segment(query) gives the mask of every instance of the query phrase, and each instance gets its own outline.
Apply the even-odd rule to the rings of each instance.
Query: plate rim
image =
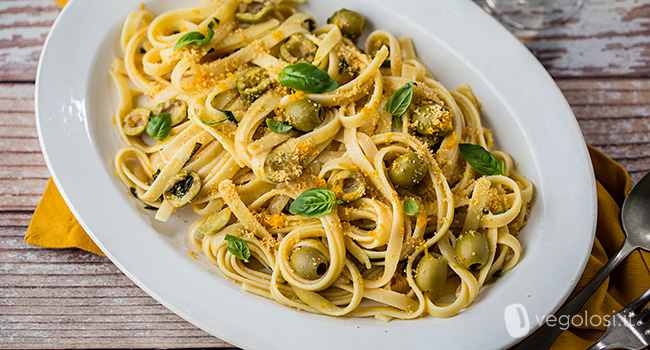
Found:
[[[231,335],[216,331],[213,327],[207,326],[187,312],[179,308],[136,276],[108,249],[104,245],[101,238],[96,236],[91,227],[79,213],[74,200],[69,197],[67,189],[70,180],[59,179],[59,173],[54,170],[57,166],[53,164],[49,150],[50,146],[45,144],[44,129],[44,116],[41,112],[42,82],[43,66],[51,47],[50,40],[57,32],[61,22],[67,18],[67,13],[83,5],[77,5],[80,1],[72,0],[57,17],[46,39],[39,60],[36,77],[35,108],[36,123],[40,146],[50,173],[55,183],[66,203],[84,229],[117,267],[137,285],[159,302],[172,311],[205,331],[233,344],[237,344],[241,346],[259,348],[261,343],[252,343],[231,337]],[[582,150],[582,157],[588,162],[580,165],[588,167],[582,170],[588,172],[589,185],[591,221],[588,225],[591,231],[589,246],[580,266],[575,272],[570,285],[555,306],[553,312],[564,302],[577,283],[586,265],[593,242],[596,226],[597,212],[596,189],[594,174],[587,148],[581,133],[579,133],[583,144]],[[569,105],[550,75],[512,34],[501,28],[502,31],[508,33],[510,41],[514,40],[531,56],[527,59],[532,57],[543,71],[548,87],[553,88],[559,93],[565,106],[570,112],[573,117],[573,127],[580,130],[576,119]],[[498,25],[498,23],[481,10],[478,5],[468,0],[459,1],[460,6],[470,7],[474,6],[476,11],[480,11],[484,21],[488,18]],[[513,339],[509,342],[510,346],[518,339]],[[383,3],[388,3],[388,0],[382,0]]]

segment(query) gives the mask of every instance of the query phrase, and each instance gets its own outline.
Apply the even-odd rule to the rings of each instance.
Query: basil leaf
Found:
[[[334,91],[339,88],[338,83],[331,78],[326,71],[309,63],[301,62],[286,67],[282,69],[278,76],[278,79],[281,85],[292,89],[309,93],[322,93]]]
[[[412,101],[414,92],[413,91],[413,86],[418,84],[412,82],[408,82],[402,86],[394,92],[385,105],[383,109],[392,115],[397,117],[401,117],[406,111],[410,105]]]
[[[335,205],[342,202],[336,200],[336,195],[328,188],[316,187],[309,189],[299,195],[291,204],[289,210],[292,214],[310,218],[318,218],[331,213]]]
[[[286,125],[271,118],[266,118],[266,123],[269,128],[269,129],[275,133],[284,133],[292,129],[292,126],[288,125]]]
[[[413,200],[410,198],[406,198],[403,203],[403,207],[404,211],[407,215],[412,216],[418,213],[419,211],[419,207],[417,203]]]
[[[171,130],[172,124],[172,119],[170,113],[161,113],[150,120],[147,125],[146,130],[147,134],[152,137],[160,141],[164,141],[169,135]]]
[[[505,170],[503,161],[499,159],[480,145],[469,144],[467,143],[463,143],[458,145],[462,155],[472,167],[478,172],[484,175],[503,175]]]
[[[400,115],[400,117],[394,116],[393,117],[393,122],[397,129],[402,129],[402,119]]]
[[[497,215],[505,213],[510,209],[504,209],[502,210],[501,210],[495,213],[493,213],[493,215]]]
[[[227,248],[230,253],[236,257],[246,262],[249,262],[250,255],[250,251],[248,246],[246,242],[240,238],[227,234],[224,239],[227,241]]]
[[[198,118],[202,121],[201,122],[207,125],[212,125],[230,120],[236,124],[238,124],[238,122],[231,111],[218,109],[216,110],[222,113],[227,117],[213,122],[208,122],[204,120],[200,117]]]
[[[187,45],[200,46],[207,44],[211,40],[214,35],[214,32],[210,26],[207,29],[207,35],[204,36],[201,32],[195,31],[187,33],[180,38],[176,43],[173,50],[177,50]]]

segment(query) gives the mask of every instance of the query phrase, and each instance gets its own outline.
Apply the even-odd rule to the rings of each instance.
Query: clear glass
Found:
[[[586,0],[484,0],[490,12],[503,23],[515,28],[523,30],[539,30],[548,29],[565,23],[577,14],[585,1]]]

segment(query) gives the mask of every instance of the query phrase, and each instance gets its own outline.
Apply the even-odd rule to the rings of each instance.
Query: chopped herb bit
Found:
[[[132,187],[130,187],[130,189],[129,189],[131,194],[136,198],[138,198],[138,197],[137,193],[136,188]]]
[[[292,126],[288,125],[286,125],[271,118],[266,118],[266,123],[270,130],[275,133],[284,133],[292,129]]]

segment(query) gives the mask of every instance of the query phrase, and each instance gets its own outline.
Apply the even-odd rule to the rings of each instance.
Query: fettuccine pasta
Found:
[[[522,255],[518,235],[528,218],[534,185],[515,170],[515,163],[506,152],[492,151],[492,133],[481,125],[480,103],[467,85],[448,91],[416,56],[412,41],[381,30],[370,32],[360,50],[356,42],[364,30],[365,19],[358,12],[339,10],[321,27],[309,14],[300,12],[290,0],[204,0],[194,6],[154,15],[141,7],[126,18],[119,41],[124,57],[114,59],[109,74],[120,96],[113,120],[125,145],[114,157],[117,176],[159,221],[166,221],[176,209],[188,205],[202,217],[190,225],[187,236],[192,248],[200,251],[230,279],[246,291],[304,311],[334,316],[373,317],[382,320],[453,316],[474,302],[482,286],[513,269]]]

